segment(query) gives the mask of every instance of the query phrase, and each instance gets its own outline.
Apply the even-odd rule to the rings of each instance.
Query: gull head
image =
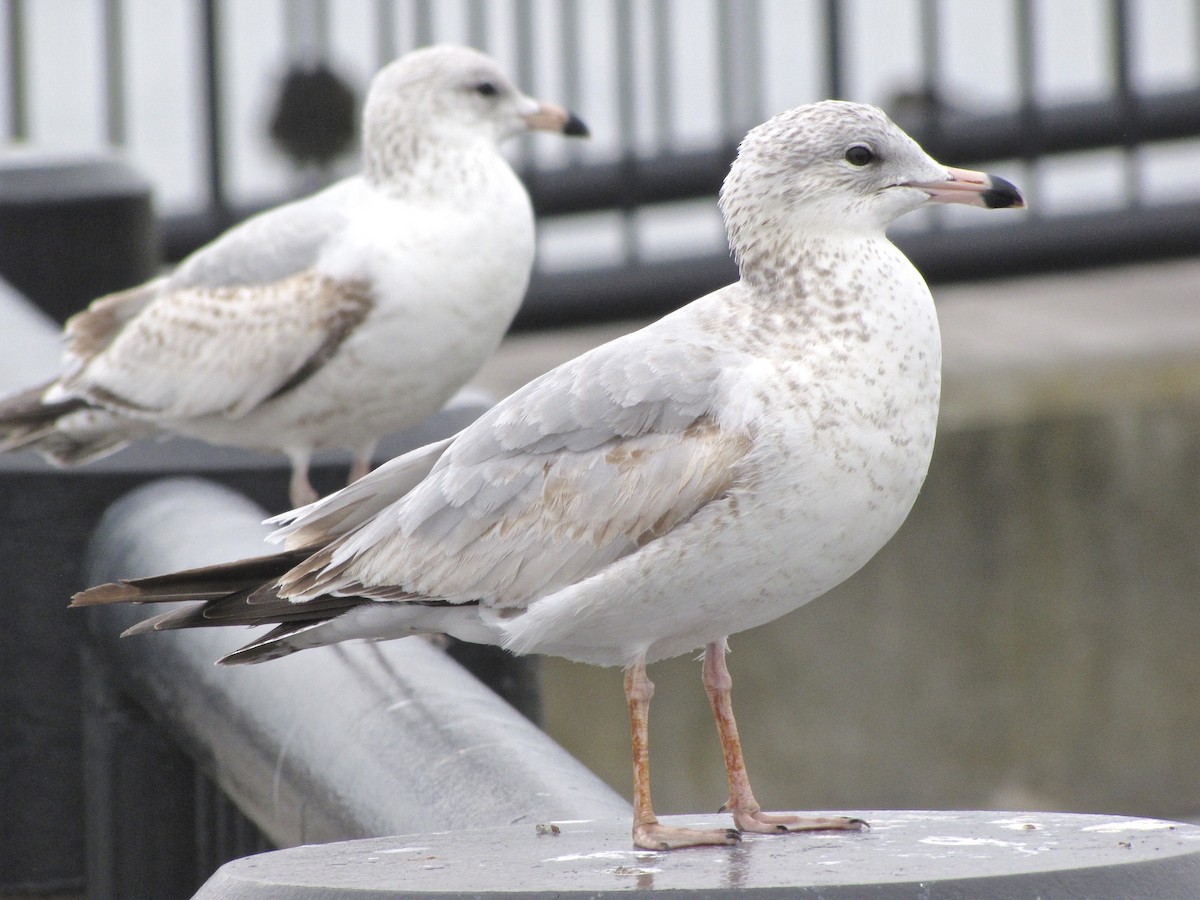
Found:
[[[533,130],[551,131],[570,136],[587,137],[588,129],[578,117],[557,105],[541,102],[522,93],[493,58],[466,46],[435,45],[413,50],[380,70],[371,83],[364,108],[364,151],[368,172],[380,162],[403,170],[405,158],[414,156],[431,147],[457,144],[467,146],[483,141],[495,145],[518,134]]]
[[[736,255],[764,234],[810,236],[851,232],[860,235],[881,234],[895,218],[930,203],[961,203],[988,208],[1018,208],[1025,204],[1018,190],[1005,180],[982,173],[949,168],[935,161],[877,107],[840,101],[824,101],[783,112],[748,133],[721,191],[721,207]]]

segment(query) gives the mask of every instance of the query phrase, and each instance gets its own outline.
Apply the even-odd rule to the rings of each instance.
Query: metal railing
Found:
[[[366,53],[355,47],[360,83],[377,65],[414,46],[443,39],[474,43],[502,57],[528,90],[572,104],[592,124],[596,137],[589,147],[523,143],[513,152],[543,217],[543,243],[555,244],[558,222],[615,212],[594,226],[616,250],[603,257],[538,271],[518,325],[542,325],[586,316],[655,315],[727,280],[733,272],[718,241],[685,242],[673,254],[648,253],[644,210],[689,200],[705,201],[703,215],[715,216],[715,195],[738,140],[747,128],[788,105],[831,95],[880,102],[936,156],[951,164],[999,162],[1031,196],[1030,214],[980,226],[933,216],[896,236],[932,282],[1188,254],[1200,251],[1200,185],[1185,183],[1200,156],[1200,3],[1175,3],[1176,31],[1194,36],[1168,77],[1155,69],[1160,52],[1142,36],[1162,28],[1160,6],[1134,0],[1102,0],[1080,5],[1088,21],[1073,31],[1052,27],[1053,4],[1013,0],[974,32],[979,61],[1002,75],[981,102],[961,102],[979,77],[963,64],[961,7],[934,0],[898,4],[821,0],[807,2],[632,0],[487,3],[480,0],[386,0],[351,8],[323,0],[295,0],[275,6],[279,27],[263,38],[262,58],[346,66],[350,32],[370,38]],[[248,196],[232,173],[250,167],[227,112],[236,99],[260,88],[265,69],[249,72],[231,45],[231,33],[246,22],[245,7],[214,0],[176,0],[192,9],[196,34],[179,62],[196,64],[202,195],[164,216],[166,258],[177,259],[241,217],[285,196]],[[152,148],[128,145],[133,118],[129,69],[135,53],[125,34],[130,13],[120,0],[98,0],[105,112],[100,144],[125,145],[135,160]],[[34,53],[28,0],[3,0],[8,48],[6,118],[10,137],[37,139],[30,74]],[[1083,204],[1056,200],[1074,154],[1108,150],[1101,182]],[[1150,158],[1162,147],[1181,154],[1178,198],[1146,187],[1163,179]],[[1065,88],[1055,83],[1053,61],[1082,53],[1091,79]],[[896,25],[892,62],[880,63],[881,27]],[[278,183],[283,161],[263,162],[263,182]],[[889,71],[886,84],[872,67]]]

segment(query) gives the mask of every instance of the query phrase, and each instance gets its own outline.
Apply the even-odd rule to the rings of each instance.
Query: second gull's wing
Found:
[[[110,338],[102,351],[84,361],[47,396],[47,401],[78,397],[130,416],[157,419],[187,418],[218,414],[237,417],[303,381],[320,367],[370,311],[372,303],[369,285],[362,281],[342,282],[308,269],[283,280],[263,285],[217,288],[181,288],[161,294]]]

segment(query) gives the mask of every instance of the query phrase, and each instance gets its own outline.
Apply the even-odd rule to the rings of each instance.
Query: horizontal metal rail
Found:
[[[1038,218],[1014,224],[905,233],[892,237],[930,284],[984,280],[1200,254],[1200,203],[1184,203]],[[737,279],[737,268],[728,256],[710,255],[678,260],[600,267],[591,270],[557,273],[535,272],[513,328],[530,329],[558,327],[589,320],[658,316]]]
[[[903,233],[896,240],[931,283],[1094,266],[1190,254],[1200,249],[1200,203],[1130,205],[1098,213],[1023,216],[1012,224]],[[1054,154],[1200,136],[1200,89],[979,116],[936,107],[903,123],[935,157],[953,164],[975,164],[1007,158],[1040,159]],[[722,254],[657,262],[631,259],[615,265],[568,273],[535,272],[526,302],[515,324],[517,328],[549,327],[578,321],[659,315],[736,278],[736,268]],[[527,169],[522,173],[539,216],[548,217],[612,210],[633,210],[650,205],[715,197],[737,149],[730,143],[718,147],[545,170]],[[258,207],[168,216],[163,223],[166,258],[177,260],[241,218],[263,209]]]
[[[145,608],[118,606],[89,611],[89,631],[97,649],[116,671],[118,683],[149,711],[276,845],[528,822],[627,815],[627,803],[528,721],[425,640],[416,638],[382,644],[356,644],[305,652],[257,667],[216,667],[212,661],[249,639],[246,629],[199,629],[120,640],[119,632],[148,614]],[[89,576],[94,583],[264,553],[262,510],[232,491],[207,482],[179,479],[152,483],[129,494],[111,508],[98,526],[89,555]]]

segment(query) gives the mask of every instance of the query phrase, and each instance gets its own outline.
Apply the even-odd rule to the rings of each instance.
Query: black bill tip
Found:
[[[584,122],[577,116],[571,112],[567,121],[562,130],[563,135],[578,137],[590,137],[590,131]]]
[[[1024,208],[1026,204],[1022,195],[1015,185],[1002,178],[992,175],[990,179],[990,186],[983,194],[982,198],[988,209]]]

